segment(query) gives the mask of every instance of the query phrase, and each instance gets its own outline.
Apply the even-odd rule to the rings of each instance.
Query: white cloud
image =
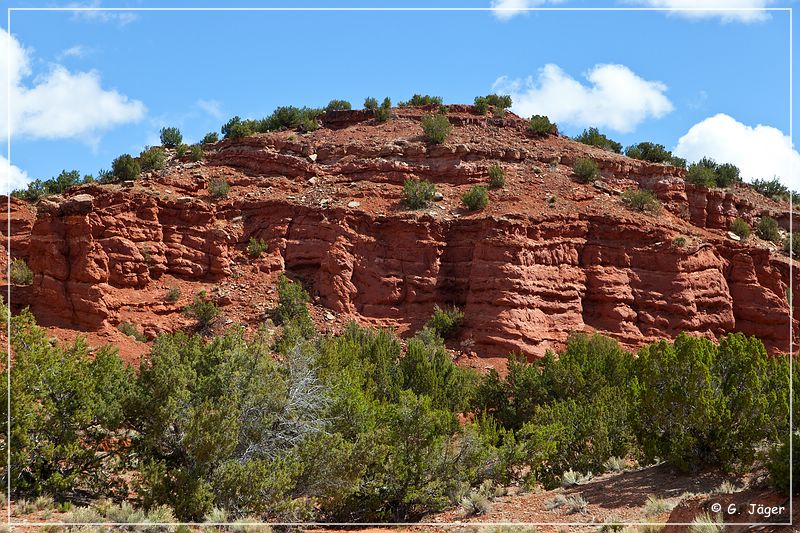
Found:
[[[10,165],[8,159],[1,155],[0,156],[0,194],[7,194],[16,189],[24,188],[31,179],[24,171],[14,165]]]
[[[0,31],[0,57],[11,62],[10,83],[7,83],[6,63],[0,65],[0,95],[11,102],[11,123],[13,135],[41,139],[76,139],[95,144],[103,131],[122,124],[140,121],[144,117],[146,110],[142,102],[131,99],[115,90],[103,89],[100,78],[96,71],[74,73],[59,65],[55,65],[44,75],[34,78],[32,84],[26,84],[24,80],[30,75],[29,54],[17,41],[5,31]],[[5,139],[8,135],[6,108],[4,104],[0,110],[0,138]],[[10,84],[11,95],[7,93]]]
[[[694,19],[707,18],[718,18],[725,22],[743,22],[747,23],[765,20],[770,16],[766,11],[756,11],[736,10],[736,8],[755,8],[760,9],[771,5],[776,0],[625,0],[628,4],[645,7],[666,8],[673,9],[670,13]],[[526,9],[548,5],[562,4],[566,0],[492,0],[491,5],[494,15],[501,20],[508,20],[518,14],[524,13]],[[726,8],[725,11],[716,10],[712,8]]]
[[[213,118],[219,120],[224,117],[222,110],[220,101],[212,100],[199,99],[195,102],[197,106]]]
[[[505,77],[497,78],[492,90],[511,95],[513,102],[512,110],[523,117],[542,113],[555,122],[580,127],[594,126],[624,133],[633,131],[639,123],[648,118],[659,118],[673,110],[673,105],[664,94],[667,88],[662,82],[644,80],[624,65],[607,64],[594,66],[585,76],[589,82],[588,86],[571,77],[555,64],[546,64],[539,72],[537,78],[529,77],[525,80],[512,80]]]
[[[89,49],[82,45],[75,45],[60,52],[57,56],[59,60],[70,57],[80,58],[84,57],[89,53]]]
[[[88,8],[98,8],[102,6],[100,0],[90,0],[90,1],[79,3],[71,3],[64,6],[71,8],[87,8],[73,11],[73,20],[83,20],[92,22],[109,23],[116,23],[122,27],[138,19],[138,15],[134,12],[130,11],[108,11],[92,9]]]
[[[721,163],[730,162],[738,166],[744,179],[749,180],[754,178],[767,179],[777,176],[791,189],[800,191],[800,155],[793,147],[789,137],[776,128],[759,124],[753,127],[744,124],[725,114],[721,113],[705,119],[691,127],[679,140],[674,152],[690,162],[708,156]]]
[[[518,14],[524,13],[526,9],[530,8],[543,6],[547,4],[560,4],[566,0],[492,0],[491,5],[494,15],[501,20],[508,20]]]
[[[632,0],[637,4],[644,4],[649,7],[667,8],[674,9],[673,13],[684,17],[697,19],[704,18],[718,18],[724,22],[741,22],[748,23],[762,21],[769,17],[769,12],[748,10],[754,8],[759,9],[767,7],[775,0]],[[714,10],[707,10],[711,8],[726,8],[726,11]]]

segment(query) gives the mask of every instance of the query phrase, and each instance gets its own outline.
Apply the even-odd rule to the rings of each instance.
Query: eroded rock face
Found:
[[[406,322],[417,328],[429,316],[434,303],[451,303],[465,308],[466,330],[478,353],[498,356],[513,350],[535,356],[562,345],[570,331],[599,330],[632,345],[685,331],[712,336],[735,330],[760,336],[773,350],[786,350],[789,332],[785,274],[766,251],[757,251],[722,240],[700,246],[674,246],[666,232],[642,228],[634,221],[582,215],[568,216],[437,220],[432,217],[381,217],[351,210],[310,208],[276,200],[242,201],[223,210],[200,200],[181,206],[146,195],[98,190],[94,191],[92,211],[76,214],[72,209],[40,211],[31,235],[29,263],[35,274],[31,305],[40,319],[94,328],[113,318],[122,303],[114,298],[115,289],[144,287],[166,273],[182,278],[211,281],[231,275],[232,257],[241,252],[251,235],[268,243],[267,271],[288,270],[308,281],[323,304],[334,311],[371,320]],[[224,229],[218,226],[235,212],[246,222]]]
[[[683,331],[713,337],[735,330],[760,337],[772,351],[787,351],[790,334],[788,299],[789,259],[764,248],[727,239],[724,231],[735,217],[753,221],[768,211],[735,193],[693,187],[684,183],[682,169],[635,161],[556,137],[535,140],[525,136],[525,123],[516,118],[475,117],[465,105],[445,146],[428,145],[420,139],[419,110],[399,110],[409,116],[374,126],[368,113],[337,114],[335,128],[300,137],[284,132],[219,143],[202,165],[172,161],[167,171],[145,177],[132,187],[87,185],[66,195],[40,201],[34,213],[15,199],[12,215],[12,244],[35,272],[29,305],[42,323],[94,330],[119,323],[130,291],[146,291],[165,276],[208,285],[231,279],[268,277],[283,269],[304,281],[319,303],[336,313],[373,325],[402,325],[413,331],[429,317],[435,303],[462,306],[466,319],[463,337],[479,355],[495,356],[514,351],[536,356],[561,347],[571,331],[601,331],[632,347]],[[492,192],[490,206],[482,213],[462,211],[458,198],[472,185],[485,182],[488,165],[499,164],[506,170],[507,188]],[[439,185],[442,199],[423,211],[408,211],[400,201],[403,182],[410,177],[429,179]],[[651,189],[666,208],[656,216],[627,211],[615,195],[631,186]],[[604,181],[596,186],[575,183],[571,176],[571,163],[587,154],[597,161]],[[212,199],[205,190],[211,179],[226,178],[233,187],[227,199]],[[267,252],[256,261],[247,254],[249,239],[265,240]]]

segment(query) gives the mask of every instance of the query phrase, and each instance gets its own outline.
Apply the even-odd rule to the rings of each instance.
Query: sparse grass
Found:
[[[603,524],[600,528],[600,532],[620,532],[625,528],[622,524],[623,520],[618,517],[614,515],[610,515],[604,520]]]
[[[468,495],[463,498],[460,503],[461,511],[464,516],[475,516],[488,514],[491,509],[491,502],[488,497],[479,491],[471,491]]]
[[[257,239],[251,236],[247,248],[248,252],[251,257],[255,258],[260,257],[263,253],[267,251],[268,246],[266,242],[262,239]]]
[[[629,190],[624,192],[621,197],[623,204],[629,208],[637,211],[651,213],[653,214],[658,212],[662,205],[651,191],[639,189],[637,190]]]
[[[94,509],[90,507],[76,507],[64,518],[64,522],[73,524],[82,523],[95,523],[104,521],[103,517]]]
[[[220,508],[215,507],[210,511],[203,517],[203,521],[208,523],[215,524],[224,523],[228,522],[229,517],[227,511]]]
[[[724,524],[720,515],[712,516],[706,512],[694,518],[692,524],[689,528],[690,533],[722,533],[724,529]]]
[[[625,459],[618,457],[610,457],[604,464],[604,469],[608,472],[621,472],[625,470],[627,466],[627,463]]]
[[[121,322],[118,327],[119,331],[141,342],[146,342],[147,338],[135,325],[129,322]]]
[[[28,515],[33,513],[37,511],[36,507],[33,502],[27,499],[21,499],[16,501],[14,508],[14,515],[17,516]]]
[[[226,179],[222,178],[213,178],[209,181],[208,188],[209,194],[214,198],[222,198],[227,197],[230,190],[230,186]]]
[[[734,494],[740,490],[736,485],[729,481],[725,480],[714,490],[714,494]]]
[[[52,497],[48,495],[41,495],[35,499],[33,503],[37,511],[43,511],[52,510],[54,507],[54,501]]]
[[[564,505],[569,513],[582,513],[586,511],[588,507],[589,503],[583,496],[579,495],[571,495],[566,498]]]
[[[565,488],[571,487],[587,483],[589,481],[593,478],[591,471],[584,475],[571,469],[564,472],[561,477],[561,486]]]
[[[495,163],[490,166],[488,171],[489,179],[489,187],[493,189],[505,187],[505,173],[500,165]]]
[[[30,285],[33,280],[33,273],[24,260],[20,258],[12,260],[10,276],[12,283],[19,285]]]
[[[563,506],[566,502],[566,496],[560,494],[556,495],[556,496],[545,501],[545,508],[551,511],[559,508]]]
[[[650,494],[647,499],[644,508],[645,515],[648,517],[657,516],[663,514],[672,510],[676,504],[663,499],[658,498]]]

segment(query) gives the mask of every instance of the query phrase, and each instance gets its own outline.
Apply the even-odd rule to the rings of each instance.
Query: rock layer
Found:
[[[320,304],[338,314],[376,325],[399,325],[414,331],[428,318],[435,303],[462,306],[467,320],[460,341],[481,355],[494,356],[514,351],[540,357],[547,348],[560,348],[571,331],[601,331],[632,347],[683,331],[713,337],[735,330],[760,337],[772,351],[788,351],[790,332],[788,300],[789,260],[764,246],[737,243],[724,236],[729,222],[740,216],[752,222],[768,210],[734,193],[686,186],[680,169],[635,161],[556,137],[540,140],[527,138],[518,120],[511,116],[501,124],[466,113],[455,122],[457,135],[444,146],[429,146],[418,138],[418,117],[409,116],[378,127],[362,114],[300,139],[285,132],[219,143],[203,165],[173,162],[165,172],[147,176],[132,188],[92,185],[38,202],[34,223],[23,205],[15,200],[12,215],[12,253],[26,258],[35,275],[30,297],[18,293],[43,323],[92,330],[119,323],[126,302],[120,291],[146,290],[163,276],[207,284],[244,276],[266,277],[284,269],[305,282]],[[484,180],[489,163],[503,164],[510,184],[494,194],[490,209],[476,215],[461,211],[456,203],[461,191]],[[416,213],[398,204],[402,182],[409,177],[431,178],[445,192],[442,204]],[[621,188],[651,188],[667,208],[660,217],[626,211],[614,196]],[[578,156],[596,158],[604,179],[595,187],[572,182],[568,168]],[[204,192],[209,180],[222,177],[233,185],[231,197],[215,201]],[[250,238],[265,240],[268,252],[256,260],[246,254]]]

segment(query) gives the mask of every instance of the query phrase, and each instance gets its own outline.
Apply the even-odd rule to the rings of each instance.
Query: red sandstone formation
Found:
[[[467,326],[454,345],[489,357],[517,351],[538,357],[548,348],[560,348],[570,331],[601,331],[631,346],[683,331],[713,337],[734,330],[760,337],[772,351],[787,351],[790,334],[787,289],[790,262],[775,246],[752,237],[747,243],[734,242],[725,230],[737,216],[752,222],[766,213],[788,226],[787,208],[742,186],[725,192],[686,185],[682,169],[634,160],[555,136],[536,138],[525,133],[526,122],[511,114],[502,119],[474,115],[469,106],[451,106],[449,116],[455,128],[443,146],[425,143],[419,121],[425,109],[398,109],[394,120],[376,124],[368,111],[329,112],[321,129],[308,135],[284,131],[206,146],[207,159],[197,164],[172,158],[165,170],[147,174],[134,184],[81,186],[62,197],[47,197],[34,206],[12,201],[11,255],[25,258],[35,275],[32,287],[14,289],[12,306],[29,305],[42,324],[125,339],[114,327],[124,320],[139,325],[149,336],[191,324],[179,311],[199,289],[207,288],[223,308],[224,320],[258,324],[275,299],[272,289],[276,273],[283,270],[305,282],[316,301],[315,318],[334,328],[349,319],[406,330],[419,328],[437,303],[463,307]],[[487,167],[498,162],[506,172],[506,188],[490,192],[490,207],[476,214],[463,210],[459,198],[470,186],[487,182]],[[425,209],[410,212],[400,204],[403,180],[412,177],[432,180],[445,198]],[[658,215],[629,211],[618,198],[621,191],[638,187],[652,189],[665,205]],[[597,160],[603,178],[595,184],[579,184],[571,175],[571,164],[581,156]],[[209,180],[225,178],[233,188],[226,199],[212,199],[207,192]],[[268,252],[251,259],[246,249],[250,237],[266,240]],[[181,301],[168,304],[163,296],[168,287],[182,288]]]

